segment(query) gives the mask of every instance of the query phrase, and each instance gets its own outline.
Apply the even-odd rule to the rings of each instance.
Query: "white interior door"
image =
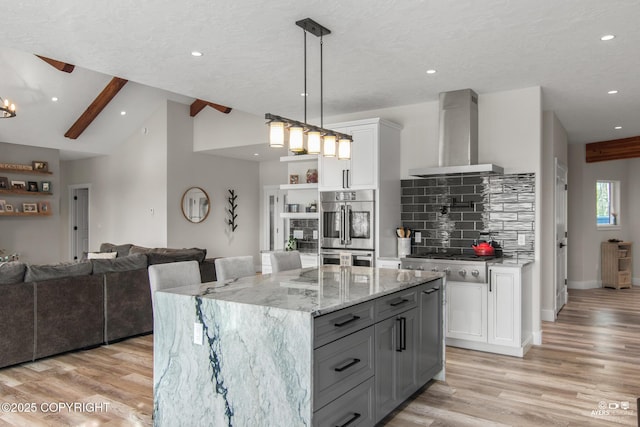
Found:
[[[265,186],[263,190],[264,197],[263,202],[263,221],[264,227],[263,250],[282,250],[284,247],[284,235],[285,237],[284,220],[280,216],[280,212],[284,212],[286,190],[279,190],[279,186]]]
[[[567,193],[568,189],[567,182],[567,174],[568,170],[566,166],[556,158],[555,163],[556,184],[555,189],[555,273],[555,318],[558,313],[567,302],[568,297],[567,286],[567,242],[568,238],[567,233]]]
[[[88,216],[89,212],[89,191],[88,187],[78,187],[76,188],[71,188],[70,195],[70,208],[71,252],[71,259],[75,261],[81,260],[83,256],[83,252],[88,252],[89,228],[89,220]]]

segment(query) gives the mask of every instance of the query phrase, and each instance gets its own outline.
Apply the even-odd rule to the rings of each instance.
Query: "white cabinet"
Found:
[[[331,127],[332,130],[352,135],[353,141],[351,147],[352,151],[350,160],[340,160],[336,157],[324,157],[320,160],[323,173],[320,177],[320,190],[356,189],[375,189],[377,185],[377,160],[379,151],[378,142],[378,124],[372,123],[368,124],[353,125],[348,127]]]
[[[446,294],[447,320],[446,324],[447,334],[447,338],[453,338],[471,341],[487,342],[487,327],[488,315],[487,311],[488,301],[488,285],[484,283],[478,283],[456,282],[451,281],[447,283],[447,290]]]
[[[489,267],[489,283],[447,282],[446,307],[447,322],[446,329],[447,345],[522,357],[530,347],[532,342],[531,301],[531,264],[523,265],[493,265]]]

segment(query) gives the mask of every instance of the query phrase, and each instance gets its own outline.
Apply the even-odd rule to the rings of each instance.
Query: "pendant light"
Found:
[[[323,128],[323,36],[331,33],[331,31],[309,18],[295,22],[295,24],[303,29],[304,39],[304,123],[268,113],[264,114],[270,129],[270,136],[269,143],[271,147],[284,147],[284,127],[289,128],[289,150],[295,153],[301,153],[305,151],[304,144],[304,135],[307,134],[307,154],[322,154],[326,157],[336,157],[337,150],[340,158],[350,158],[352,136]],[[315,126],[307,123],[307,58],[306,37],[307,31],[320,38],[320,126]],[[342,149],[336,150],[336,140],[340,140]]]
[[[336,136],[331,134],[327,135],[325,135],[323,139],[323,143],[324,157],[335,157],[336,155]]]
[[[274,121],[270,123],[270,139],[269,141],[270,147],[284,147],[284,122]]]
[[[338,141],[338,159],[343,160],[349,160],[351,157],[351,140],[343,138]]]

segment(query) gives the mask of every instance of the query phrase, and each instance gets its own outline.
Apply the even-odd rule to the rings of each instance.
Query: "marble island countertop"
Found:
[[[221,282],[213,282],[181,287],[163,291],[168,293],[213,299],[309,313],[314,317],[334,311],[403,289],[431,281],[444,276],[440,273],[418,271],[383,269],[359,267],[324,266],[320,268],[309,268],[282,272],[275,274],[258,275]]]

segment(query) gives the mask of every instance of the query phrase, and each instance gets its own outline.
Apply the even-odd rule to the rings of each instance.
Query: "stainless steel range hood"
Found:
[[[470,89],[440,93],[439,99],[440,103],[439,124],[439,166],[411,169],[409,171],[409,175],[423,177],[447,174],[472,173],[503,173],[503,168],[493,164],[478,164],[478,95]]]

